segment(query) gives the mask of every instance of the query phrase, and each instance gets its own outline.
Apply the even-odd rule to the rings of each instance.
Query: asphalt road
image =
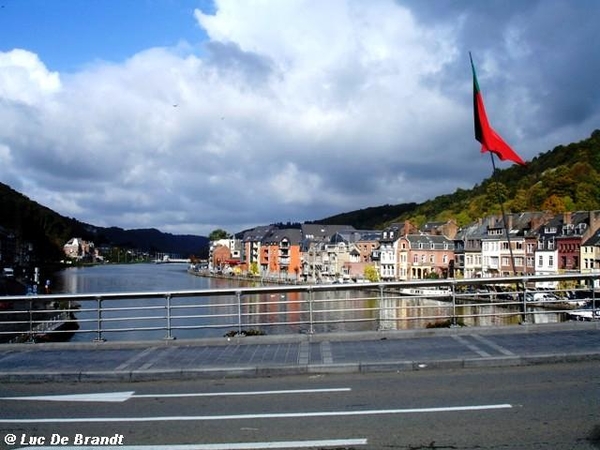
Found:
[[[347,374],[309,375],[269,378],[123,383],[74,383],[4,384],[0,386],[0,442],[3,448],[58,448],[53,444],[60,443],[81,449],[86,437],[88,446],[101,442],[118,445],[122,448],[152,449],[198,450],[278,448],[391,449],[600,449],[600,382],[598,361],[517,367],[403,372],[379,374]]]

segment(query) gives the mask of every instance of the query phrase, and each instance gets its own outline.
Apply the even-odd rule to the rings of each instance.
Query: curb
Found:
[[[317,365],[294,365],[220,367],[193,369],[113,371],[51,372],[0,372],[0,383],[80,382],[134,382],[176,380],[268,377],[326,374],[365,374],[399,372],[410,372],[440,370],[450,370],[482,368],[495,368],[595,361],[600,361],[600,351],[571,354],[562,353],[519,356],[507,356],[472,359],[449,359],[417,361],[398,361],[367,363],[352,363]]]

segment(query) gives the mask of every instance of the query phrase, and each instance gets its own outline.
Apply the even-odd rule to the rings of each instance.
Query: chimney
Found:
[[[563,215],[563,225],[567,225],[571,224],[571,212],[564,212]]]

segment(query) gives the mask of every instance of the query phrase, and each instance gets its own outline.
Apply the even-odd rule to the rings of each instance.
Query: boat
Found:
[[[595,309],[592,304],[585,305],[585,307],[568,312],[567,316],[570,320],[585,321],[600,320],[600,308],[596,307]]]
[[[425,298],[434,297],[449,297],[453,294],[449,288],[424,288],[402,288],[399,292],[403,295],[419,297],[427,297]]]

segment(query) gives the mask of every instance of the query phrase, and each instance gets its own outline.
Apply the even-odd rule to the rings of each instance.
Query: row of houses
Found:
[[[262,277],[311,282],[328,282],[373,279],[373,274],[380,280],[407,280],[457,277],[471,278],[516,275],[547,275],[570,272],[600,272],[600,211],[579,211],[559,214],[543,212],[528,212],[486,217],[460,229],[453,221],[428,223],[419,229],[409,222],[393,224],[382,230],[358,230],[351,226],[339,225],[302,224],[297,228],[281,228],[274,226],[260,226],[232,238],[211,242],[209,254],[209,270],[215,271],[247,273]]]

